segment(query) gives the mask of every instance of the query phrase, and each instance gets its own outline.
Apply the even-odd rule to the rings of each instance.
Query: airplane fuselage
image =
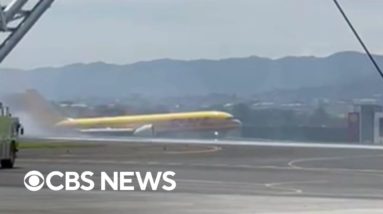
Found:
[[[215,111],[204,111],[202,112],[168,113],[162,114],[137,115],[127,116],[108,117],[90,118],[85,118],[67,119],[57,123],[56,127],[75,129],[83,133],[135,133],[133,134],[152,132],[152,134],[160,134],[174,132],[199,132],[222,131],[227,131],[237,129],[242,124],[230,114],[225,112]]]

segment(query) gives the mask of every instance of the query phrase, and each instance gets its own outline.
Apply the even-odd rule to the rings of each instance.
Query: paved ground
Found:
[[[15,170],[0,170],[0,213],[172,213],[324,213],[379,213],[383,206],[383,150],[306,148],[254,146],[176,145],[139,144],[88,142],[85,147],[67,148],[35,149],[22,150]],[[54,192],[46,190],[35,193],[28,192],[23,185],[24,174],[31,170],[39,170],[44,174],[53,170],[68,171],[82,171],[91,170],[97,173],[101,171],[148,171],[171,170],[176,172],[177,188],[175,192],[103,192],[99,191],[85,192]]]

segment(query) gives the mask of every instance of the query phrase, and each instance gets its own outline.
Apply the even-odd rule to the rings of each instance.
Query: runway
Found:
[[[379,213],[383,208],[383,151],[379,149],[365,149],[306,147],[251,145],[234,145],[220,144],[215,142],[199,144],[188,143],[180,144],[160,142],[140,143],[86,141],[79,147],[64,147],[21,150],[16,169],[10,170],[0,170],[0,213],[155,213],[295,213],[299,212],[304,213],[363,213],[370,212]],[[173,192],[117,192],[113,191],[69,192],[54,192],[46,190],[34,193],[28,192],[23,185],[24,174],[31,170],[38,170],[44,174],[53,171],[107,171],[158,171],[171,170],[176,172],[177,189]]]

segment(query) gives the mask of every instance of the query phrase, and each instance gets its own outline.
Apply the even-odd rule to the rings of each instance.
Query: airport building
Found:
[[[383,106],[375,104],[360,104],[355,106],[354,112],[349,112],[348,117],[348,124],[349,140],[352,142],[358,142],[361,144],[383,144]]]

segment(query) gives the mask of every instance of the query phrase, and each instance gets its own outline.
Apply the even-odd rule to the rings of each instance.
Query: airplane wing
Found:
[[[134,129],[128,128],[112,128],[106,127],[108,128],[99,128],[85,129],[81,129],[78,131],[82,134],[96,134],[101,135],[106,134],[104,135],[117,134],[123,134],[130,135],[134,133]]]
[[[98,136],[107,135],[124,135],[133,136],[131,135],[143,137],[146,136],[153,136],[154,132],[153,125],[151,124],[146,124],[135,128],[113,128],[109,127],[103,128],[80,129],[79,131],[81,134],[92,135],[100,135]]]

